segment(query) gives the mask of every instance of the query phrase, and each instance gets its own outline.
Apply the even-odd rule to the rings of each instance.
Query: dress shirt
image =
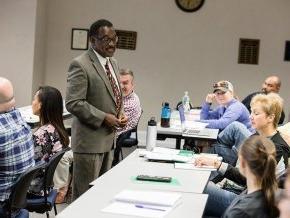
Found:
[[[93,50],[101,64],[105,72],[108,71],[105,68],[106,63],[108,62],[108,65],[111,73],[118,87],[120,92],[121,92],[120,88],[116,75],[116,73],[115,73],[110,61],[109,58],[105,58],[102,56],[97,52],[93,49]]]
[[[8,112],[0,114],[0,201],[4,201],[9,198],[11,192],[11,188],[14,184],[18,177],[28,169],[34,165],[34,153],[32,136],[30,128],[21,116],[20,112],[16,108]]]
[[[141,108],[139,98],[133,91],[132,93],[128,95],[123,97],[124,111],[125,114],[128,118],[128,122],[125,127],[117,129],[117,136],[121,135],[120,134],[136,127],[138,123],[139,119],[141,115]]]

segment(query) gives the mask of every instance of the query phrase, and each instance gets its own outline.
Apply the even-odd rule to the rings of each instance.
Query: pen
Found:
[[[167,211],[164,209],[156,208],[142,205],[137,205],[139,204],[135,205],[135,207],[139,208],[152,210],[161,211]]]

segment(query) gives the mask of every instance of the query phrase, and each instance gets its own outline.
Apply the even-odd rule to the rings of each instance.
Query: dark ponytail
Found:
[[[270,217],[277,217],[279,213],[277,208],[276,208],[274,199],[275,193],[277,189],[277,182],[275,173],[276,171],[276,165],[277,165],[275,157],[276,155],[276,151],[275,146],[272,141],[266,138],[257,135],[253,135],[246,140],[243,144],[240,149],[240,154],[247,163],[252,173],[256,175],[257,181],[260,184],[266,200],[268,211]]]
[[[278,213],[278,211],[276,207],[274,206],[275,204],[275,191],[276,193],[278,187],[275,173],[274,174],[271,172],[275,172],[276,168],[277,163],[276,162],[275,156],[271,155],[269,155],[265,165],[264,173],[261,179],[261,182],[262,190],[264,190],[266,200],[267,200],[268,207],[270,211],[269,212],[271,215],[277,217]]]

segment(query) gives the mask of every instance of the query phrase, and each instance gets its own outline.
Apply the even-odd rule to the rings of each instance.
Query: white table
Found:
[[[172,164],[164,163],[148,162],[138,156],[139,151],[136,150],[116,166],[99,178],[91,183],[92,187],[85,193],[60,213],[57,217],[62,218],[75,218],[84,217],[88,218],[93,217],[112,218],[133,217],[124,215],[107,213],[100,211],[108,205],[109,205],[114,196],[124,189],[139,190],[173,191],[181,194],[182,203],[172,210],[166,217],[173,218],[202,217],[208,195],[201,194],[208,180],[209,176],[209,172],[174,169]],[[165,176],[171,176],[178,179],[182,185],[178,186],[163,184],[143,183],[139,184],[133,181],[132,177],[142,173],[147,174]]]
[[[113,197],[120,192],[120,188],[118,185],[114,185],[114,183],[118,183],[118,179],[117,181],[111,181],[111,186],[108,188],[104,188],[104,186],[94,186],[55,217],[60,218],[132,218],[133,216],[117,214],[109,213],[102,212],[101,210],[110,204]],[[165,218],[198,218],[202,217],[203,213],[206,203],[208,195],[203,194],[183,193],[181,199],[182,203],[172,210]]]
[[[129,184],[133,188],[141,188],[158,190],[173,191],[192,193],[202,193],[208,181],[210,175],[210,171],[197,171],[181,169],[175,169],[173,163],[168,163],[150,162],[145,159],[138,156],[139,150],[137,149],[131,154],[108,172],[107,171],[106,176],[100,178],[92,182],[90,185],[99,185],[100,183],[111,184],[111,177],[120,178],[119,183]],[[132,178],[138,175],[149,175],[171,177],[177,180],[180,185],[174,185],[162,183],[142,182],[137,181]]]
[[[215,141],[217,138],[219,131],[218,129],[212,129],[206,128],[202,130],[198,133],[193,135],[186,135],[182,133],[182,130],[179,116],[178,111],[173,111],[171,117],[170,123],[170,127],[169,128],[165,128],[160,126],[160,123],[157,124],[157,139],[160,140],[164,140],[167,138],[172,138],[176,139],[176,149],[180,149],[181,143],[181,139],[191,138],[196,139],[201,139],[209,141]],[[186,120],[190,122],[199,119],[198,110],[196,110],[192,113],[194,114],[186,115]],[[176,123],[180,123],[177,126]]]

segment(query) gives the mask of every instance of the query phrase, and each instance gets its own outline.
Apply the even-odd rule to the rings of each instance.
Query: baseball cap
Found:
[[[233,92],[233,85],[228,81],[222,80],[224,81],[220,81],[214,84],[213,87],[214,88],[213,93],[214,93],[219,90],[224,91],[222,92],[226,92],[228,91]]]

